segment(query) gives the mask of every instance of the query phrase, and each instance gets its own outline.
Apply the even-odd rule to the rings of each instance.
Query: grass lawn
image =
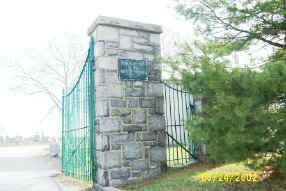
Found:
[[[188,165],[190,162],[191,157],[182,147],[176,146],[170,147],[172,146],[168,147],[166,152],[167,156],[167,165],[171,167],[179,167]],[[186,149],[190,149],[187,147],[186,145]]]
[[[87,191],[92,190],[91,187],[92,187],[92,183],[87,181],[82,180],[78,180],[72,177],[66,176],[62,174],[58,174],[56,177],[62,182],[66,184],[73,185],[78,187],[82,189],[81,190]]]
[[[286,180],[278,177],[270,177],[263,174],[263,172],[250,170],[241,163],[228,164],[212,166],[208,165],[204,165],[197,163],[199,164],[193,164],[191,167],[179,169],[168,169],[167,173],[162,174],[160,177],[145,180],[141,182],[120,187],[120,189],[131,191],[197,191],[253,191],[286,191]],[[224,181],[219,182],[218,177],[213,183],[214,175],[217,174],[225,174],[234,175],[239,174],[246,174],[251,173],[252,176],[255,172],[257,175],[257,181],[253,182],[252,180],[249,182],[242,176],[238,183],[235,180],[234,176],[232,182],[230,182],[230,177],[224,177]],[[202,173],[211,173],[213,178],[210,182],[206,179],[203,180],[207,182],[202,182]],[[243,183],[242,179],[245,179]]]

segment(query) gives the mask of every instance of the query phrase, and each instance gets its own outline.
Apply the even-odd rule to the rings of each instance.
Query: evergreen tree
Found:
[[[198,30],[202,31],[206,35],[211,36],[217,39],[221,39],[231,41],[238,48],[244,47],[256,41],[260,41],[274,47],[286,49],[286,0],[238,0],[234,1],[226,0],[199,0],[195,1],[189,0],[177,0],[177,4],[176,9],[178,13],[182,15],[188,20],[193,20]]]
[[[193,120],[188,123],[192,138],[197,142],[206,143],[210,161],[226,161],[230,162],[247,161],[250,166],[266,169],[275,169],[286,174],[286,84],[286,15],[285,0],[242,0],[238,1],[216,0],[206,0],[196,1],[178,0],[177,11],[187,19],[193,20],[196,25],[210,40],[206,43],[197,43],[193,46],[187,45],[181,57],[176,60],[167,60],[173,71],[172,79],[181,84],[195,95],[203,97],[203,111]],[[273,55],[267,59],[260,71],[248,69],[228,68],[230,61],[226,56],[233,52],[248,48],[258,40],[274,48]]]

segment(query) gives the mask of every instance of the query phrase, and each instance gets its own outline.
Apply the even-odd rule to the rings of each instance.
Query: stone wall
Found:
[[[161,81],[161,65],[157,57],[160,56],[160,34],[162,30],[160,26],[101,16],[97,18],[88,31],[88,34],[94,36],[95,40],[95,101],[96,153],[96,183],[102,186],[113,186],[132,182],[159,175],[162,171],[166,170],[166,148],[165,141],[166,139],[164,131],[165,125],[163,102],[163,85]],[[118,77],[118,58],[126,58],[140,60],[147,60],[149,64],[149,79],[146,81],[120,81]]]

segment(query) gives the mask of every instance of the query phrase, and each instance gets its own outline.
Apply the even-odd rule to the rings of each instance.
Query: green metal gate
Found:
[[[93,152],[94,142],[93,136],[94,134],[94,77],[93,69],[94,57],[94,40],[91,38],[87,57],[84,65],[76,83],[70,91],[66,93],[63,90],[62,105],[62,171],[64,175],[73,177],[82,180],[89,181],[93,180],[95,164],[94,165],[95,156]]]
[[[187,119],[192,119],[195,113],[194,108],[194,99],[191,93],[182,89],[179,85],[169,84],[165,83],[164,87],[165,111],[166,128],[167,140],[167,165],[170,167],[181,167],[186,166],[195,162],[195,158],[194,151],[195,147],[194,143],[190,140],[188,131],[186,130],[185,125]]]

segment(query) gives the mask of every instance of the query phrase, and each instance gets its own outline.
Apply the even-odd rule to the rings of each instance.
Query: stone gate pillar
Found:
[[[93,36],[95,40],[95,93],[96,161],[96,184],[102,186],[112,186],[129,183],[158,175],[166,169],[166,139],[164,131],[165,126],[163,102],[163,85],[161,79],[161,65],[157,57],[160,56],[160,34],[162,30],[160,26],[151,24],[147,24],[114,18],[99,16],[88,30],[88,34]],[[148,67],[148,80],[120,80],[119,59],[144,60]]]

